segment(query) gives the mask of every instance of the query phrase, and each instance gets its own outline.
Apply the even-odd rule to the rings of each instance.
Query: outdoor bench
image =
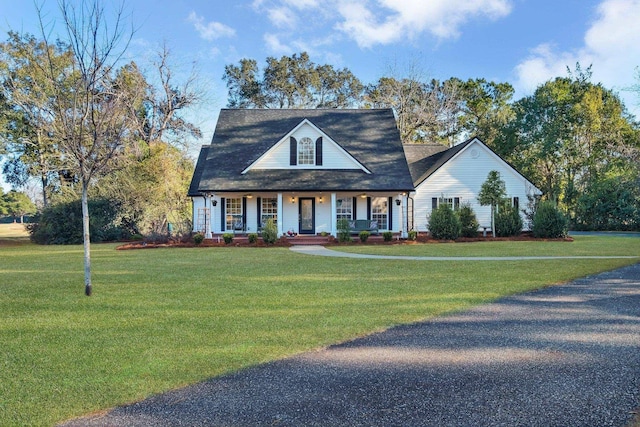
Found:
[[[349,230],[350,234],[358,234],[363,231],[367,231],[373,234],[378,234],[378,222],[375,220],[360,219],[356,220],[349,220]]]

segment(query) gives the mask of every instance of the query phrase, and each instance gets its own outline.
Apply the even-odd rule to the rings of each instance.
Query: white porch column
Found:
[[[331,193],[331,225],[330,223],[331,229],[331,235],[335,237],[337,237],[337,200],[336,193]]]
[[[283,234],[283,225],[284,221],[283,210],[283,194],[278,192],[277,197],[277,234],[280,238]]]

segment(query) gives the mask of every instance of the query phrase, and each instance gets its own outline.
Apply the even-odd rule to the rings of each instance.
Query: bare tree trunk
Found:
[[[86,296],[91,296],[92,292],[91,275],[90,245],[89,215],[88,206],[88,183],[83,181],[82,186],[82,197],[81,201],[83,221],[83,235],[84,257],[84,271],[85,293]]]

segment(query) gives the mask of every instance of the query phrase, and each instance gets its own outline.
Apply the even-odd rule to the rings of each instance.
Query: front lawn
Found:
[[[94,296],[83,296],[82,246],[0,245],[0,425],[50,425],[68,418],[144,398],[148,395],[270,360],[350,339],[395,325],[458,310],[505,295],[533,289],[637,262],[629,259],[467,262],[402,261],[314,257],[294,253],[285,248],[186,248],[116,251],[112,244],[92,246]],[[589,254],[599,250],[616,255],[640,255],[640,239],[580,238],[571,243],[545,242],[523,249],[527,242],[491,242],[487,244],[459,244],[362,247],[362,250],[406,255],[411,252],[466,255],[480,251],[482,256],[531,252],[542,254]]]

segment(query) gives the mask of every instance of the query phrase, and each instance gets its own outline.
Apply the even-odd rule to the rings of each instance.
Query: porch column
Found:
[[[399,212],[400,238],[405,238],[408,236],[407,229],[408,224],[406,220],[408,218],[406,209],[408,205],[407,203],[406,196],[402,194],[398,194],[397,199],[401,201]]]
[[[331,229],[331,235],[335,237],[337,237],[337,200],[336,193],[331,193],[331,225],[330,223]]]
[[[278,192],[277,197],[277,234],[280,238],[283,234],[283,225],[284,221],[283,208],[283,194]]]

